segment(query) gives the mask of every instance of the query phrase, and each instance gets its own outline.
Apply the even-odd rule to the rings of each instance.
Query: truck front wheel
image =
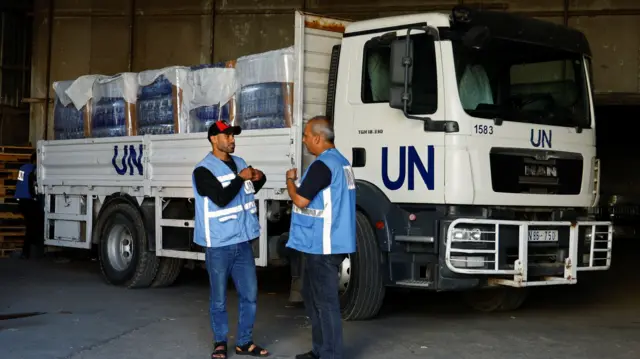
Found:
[[[384,280],[381,265],[381,252],[371,223],[363,213],[356,212],[356,243],[357,251],[348,256],[342,263],[339,274],[339,285],[342,315],[345,320],[363,320],[375,317],[381,308],[385,294]]]
[[[155,254],[147,249],[147,232],[140,212],[133,204],[123,201],[119,201],[108,205],[101,213],[96,223],[99,240],[99,259],[102,273],[106,281],[111,284],[124,286],[130,288],[137,288],[148,287],[153,281],[157,274],[159,262]]]
[[[523,304],[528,294],[528,290],[526,289],[503,287],[497,288],[485,289],[468,292],[464,294],[466,302],[473,308],[476,310],[484,312],[500,312],[516,310]]]

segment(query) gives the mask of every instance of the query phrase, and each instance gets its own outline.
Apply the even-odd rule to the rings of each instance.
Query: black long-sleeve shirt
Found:
[[[232,171],[236,176],[229,184],[227,187],[223,187],[216,177],[207,169],[203,167],[197,167],[193,172],[196,189],[201,196],[206,196],[215,204],[219,207],[225,207],[238,193],[243,187],[244,181],[241,177],[237,176],[238,173],[236,163],[232,160],[227,161],[223,161]],[[261,189],[266,182],[266,175],[264,175],[262,179],[258,181],[252,181],[256,193]]]

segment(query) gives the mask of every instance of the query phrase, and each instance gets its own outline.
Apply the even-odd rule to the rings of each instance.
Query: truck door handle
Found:
[[[363,148],[352,148],[352,167],[364,167],[366,163],[366,150]]]

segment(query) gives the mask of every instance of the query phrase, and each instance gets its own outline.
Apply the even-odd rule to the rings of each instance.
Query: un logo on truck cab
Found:
[[[413,146],[399,146],[399,156],[397,162],[391,165],[393,167],[398,166],[398,174],[395,180],[391,180],[389,174],[389,151],[388,147],[382,147],[382,179],[385,187],[390,190],[397,190],[403,187],[406,179],[408,180],[408,190],[413,191],[415,187],[415,175],[416,169],[428,190],[434,190],[434,146],[430,145],[426,147],[426,156],[427,158],[426,167],[417,149]]]

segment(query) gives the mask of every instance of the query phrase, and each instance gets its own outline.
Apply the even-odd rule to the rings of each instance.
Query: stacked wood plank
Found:
[[[24,240],[25,232],[25,223],[18,207],[17,201],[14,197],[19,168],[24,164],[29,163],[31,155],[34,151],[33,147],[0,146],[0,258],[7,257],[14,251],[21,248]]]

